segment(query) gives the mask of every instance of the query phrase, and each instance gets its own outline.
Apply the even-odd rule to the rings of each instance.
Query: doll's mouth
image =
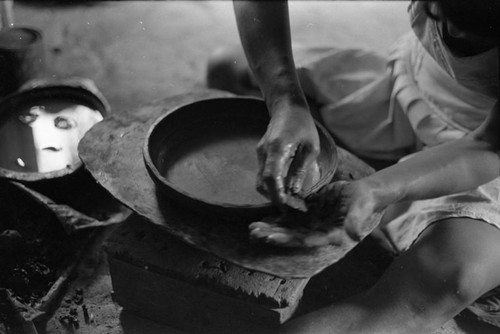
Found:
[[[63,150],[62,149],[62,147],[46,147],[41,150],[56,152]]]

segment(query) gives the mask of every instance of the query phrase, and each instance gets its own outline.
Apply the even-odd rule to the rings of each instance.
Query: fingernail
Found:
[[[327,244],[327,242],[325,238],[320,236],[309,236],[305,238],[304,243],[305,244],[310,247],[315,247],[322,246]]]
[[[268,225],[267,223],[262,222],[258,221],[260,222],[254,222],[249,225],[249,229],[254,229],[262,227]]]
[[[292,240],[291,236],[288,235],[283,233],[275,233],[270,235],[269,235],[266,240],[270,243],[283,244],[290,242],[291,238]]]

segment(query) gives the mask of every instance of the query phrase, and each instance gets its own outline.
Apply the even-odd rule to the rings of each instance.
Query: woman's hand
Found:
[[[379,223],[385,207],[378,198],[376,189],[366,182],[361,180],[352,182],[340,181],[330,184],[307,199],[310,211],[307,216],[302,217],[304,221],[290,223],[285,217],[273,222],[255,222],[250,225],[250,234],[252,238],[262,240],[270,244],[286,247],[316,247],[330,244],[343,245],[359,241],[371,232]]]
[[[259,164],[259,168],[257,190],[271,199],[276,205],[283,207],[287,200],[287,196],[299,194],[309,170],[319,153],[319,137],[314,121],[306,105],[289,103],[281,103],[281,105],[273,108],[272,117],[265,134],[259,143],[257,149]]]
[[[309,111],[304,93],[299,82],[291,46],[291,36],[289,20],[289,11],[287,1],[233,1],[238,29],[243,48],[250,68],[265,100],[272,117],[267,131],[258,145],[259,171],[257,189],[272,200],[274,204],[282,208],[287,204],[288,195],[300,192],[308,169],[319,153],[319,141],[317,131],[312,117]]]

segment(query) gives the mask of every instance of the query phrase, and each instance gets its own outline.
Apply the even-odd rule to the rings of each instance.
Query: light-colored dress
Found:
[[[470,57],[455,57],[443,42],[441,23],[433,20],[423,11],[423,3],[417,1],[410,4],[409,13],[413,30],[399,40],[391,50],[389,59],[365,50],[315,49],[297,50],[295,56],[302,85],[307,95],[319,102],[322,121],[331,132],[351,151],[362,157],[381,159],[400,159],[413,152],[463,137],[481,124],[498,98],[498,48]],[[500,177],[474,190],[427,200],[413,202],[396,218],[385,225],[383,230],[394,246],[400,251],[406,250],[428,226],[441,220],[454,217],[466,217],[476,219],[500,228]],[[481,298],[468,308],[480,319],[500,327],[500,287]]]

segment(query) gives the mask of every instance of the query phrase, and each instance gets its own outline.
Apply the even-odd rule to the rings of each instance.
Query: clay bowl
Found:
[[[0,101],[0,178],[18,181],[33,182],[57,179],[71,174],[83,167],[78,155],[77,146],[84,133],[108,114],[110,109],[107,102],[90,80],[79,78],[70,78],[60,81],[38,79],[30,81],[19,90]]]
[[[157,188],[159,195],[198,211],[219,214],[226,217],[235,217],[252,219],[275,213],[276,209],[268,199],[256,191],[256,181],[258,166],[256,147],[258,142],[265,132],[269,121],[269,115],[265,104],[261,99],[246,97],[231,97],[202,100],[178,107],[159,118],[151,127],[146,137],[143,153],[146,167]],[[320,139],[321,151],[317,160],[317,168],[306,178],[304,196],[313,193],[332,180],[337,166],[335,142],[324,127],[317,123]]]

